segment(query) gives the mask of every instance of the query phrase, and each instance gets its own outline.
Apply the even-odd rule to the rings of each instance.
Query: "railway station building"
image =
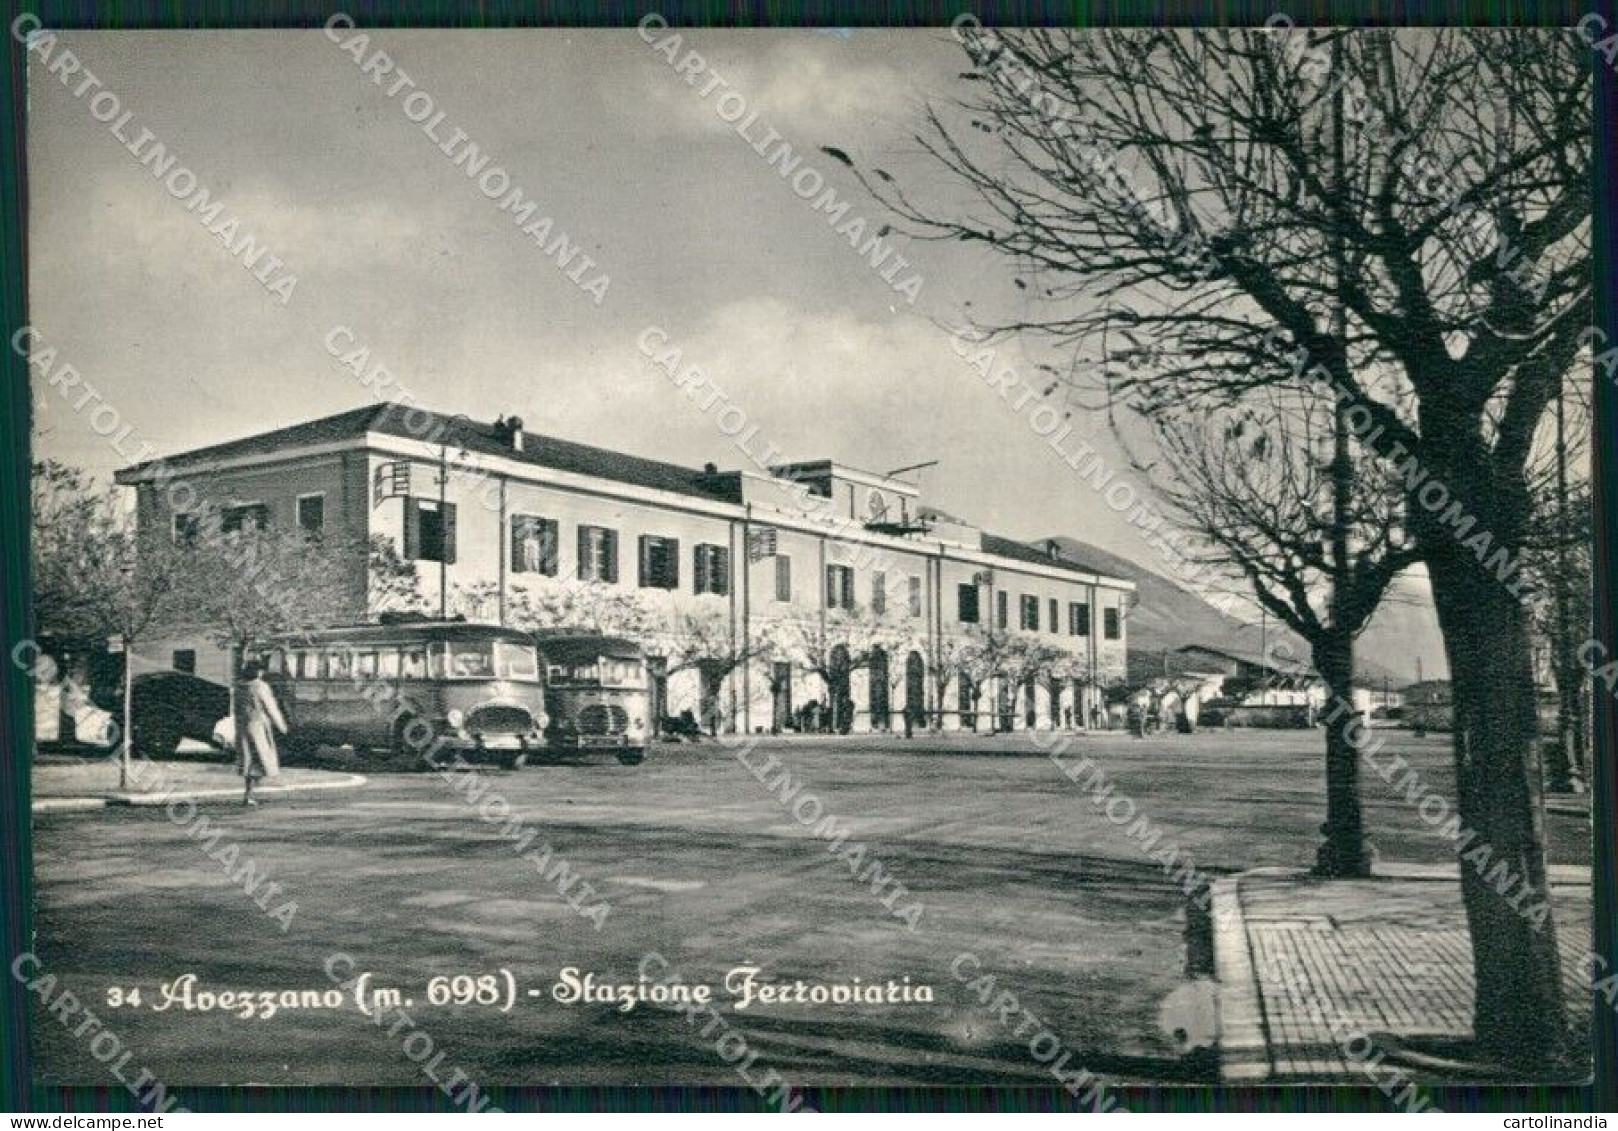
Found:
[[[1133,582],[1104,575],[1049,548],[996,535],[925,502],[913,482],[821,460],[758,468],[687,467],[533,433],[514,417],[481,422],[390,401],[152,461],[120,472],[116,479],[136,491],[137,521],[144,535],[186,540],[210,509],[225,530],[277,526],[348,545],[383,544],[415,568],[419,611],[526,628],[575,627],[634,637],[649,655],[655,714],[690,712],[705,723],[752,733],[828,726],[857,731],[933,726],[947,729],[1085,728],[1099,716],[1104,688],[1123,679]],[[136,648],[137,670],[170,666],[223,681],[231,661],[207,625],[179,621]],[[369,549],[340,562],[351,598],[336,620],[371,620],[384,609]],[[985,656],[1019,656],[997,672]]]

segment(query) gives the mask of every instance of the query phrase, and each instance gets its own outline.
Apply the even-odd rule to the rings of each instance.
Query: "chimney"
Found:
[[[523,420],[515,415],[508,417],[502,417],[496,422],[496,426],[504,435],[514,451],[521,452],[525,450],[525,439]]]
[[[708,462],[703,465],[704,474],[709,475],[716,475],[718,472],[718,467],[716,463],[712,462]]]
[[[1059,561],[1063,559],[1062,549],[1059,543],[1053,539],[1047,541],[1046,546],[1047,556],[1054,561]]]

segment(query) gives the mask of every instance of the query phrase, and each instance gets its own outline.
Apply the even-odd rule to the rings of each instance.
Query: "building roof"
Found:
[[[285,449],[354,440],[375,433],[436,443],[447,438],[452,449],[498,456],[541,467],[710,500],[734,503],[741,502],[737,477],[650,459],[525,431],[523,448],[517,449],[501,426],[388,401],[154,460],[119,472],[117,478],[120,483],[137,482],[143,471],[164,462],[175,470],[203,462],[273,455]],[[982,532],[981,551],[1021,562],[1114,579],[1114,574],[1065,556],[1059,558],[1028,542]],[[808,467],[811,462],[787,466]]]
[[[1053,557],[1046,551],[1033,544],[985,532],[981,532],[981,545],[984,552],[1016,560],[1089,575],[1099,575],[1115,579],[1116,575],[1065,556]]]
[[[198,462],[266,455],[288,448],[357,439],[371,432],[437,443],[442,436],[453,447],[481,454],[496,455],[537,466],[709,499],[735,502],[734,485],[728,487],[705,471],[527,432],[520,451],[495,424],[476,421],[461,415],[451,416],[386,402],[182,453],[162,461],[177,468]],[[120,473],[120,482],[129,482],[153,461]],[[424,418],[430,422],[413,430],[408,424],[420,424]]]

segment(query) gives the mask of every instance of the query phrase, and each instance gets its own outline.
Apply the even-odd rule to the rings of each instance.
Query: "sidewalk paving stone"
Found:
[[[132,767],[132,789],[121,788],[117,760],[99,759],[39,764],[33,768],[31,810],[36,813],[81,811],[110,806],[157,806],[181,798],[204,801],[240,800],[243,785],[232,764],[141,760]],[[357,774],[298,768],[289,768],[255,788],[259,794],[283,794],[302,791],[354,788],[365,784],[366,778]]]
[[[1461,1042],[1470,1038],[1474,993],[1471,947],[1455,868],[1394,866],[1368,880],[1321,880],[1287,869],[1259,869],[1218,880],[1213,893],[1216,973],[1220,981],[1220,1048],[1222,1077],[1231,1082],[1364,1081],[1371,1035]],[[1572,1013],[1588,1015],[1593,999],[1584,961],[1590,945],[1591,887],[1587,868],[1551,868],[1553,914],[1560,944],[1565,999]]]

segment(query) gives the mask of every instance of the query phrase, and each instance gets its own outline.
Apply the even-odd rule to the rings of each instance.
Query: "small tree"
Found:
[[[136,651],[149,629],[177,606],[192,562],[164,536],[141,536],[116,493],[97,490],[82,470],[51,461],[34,464],[32,494],[32,557],[35,619],[39,633],[66,640],[103,641],[112,636],[121,637],[124,653],[119,751],[121,789],[128,786],[133,747],[133,671]]]
[[[233,677],[249,647],[270,637],[359,619],[366,609],[367,596],[355,582],[355,563],[371,561],[374,545],[332,537],[314,537],[301,530],[249,525],[225,530],[217,513],[210,511],[201,516],[193,537],[190,583],[195,619],[206,626],[215,643],[228,651]]]
[[[702,682],[704,719],[711,733],[718,733],[719,711],[709,709],[707,698],[710,691],[716,695],[726,679],[755,658],[771,655],[776,645],[771,635],[754,629],[747,639],[740,639],[733,630],[730,616],[724,609],[705,602],[696,607],[680,611],[673,616],[669,636],[671,648],[669,676],[688,669],[697,671]]]
[[[421,580],[416,563],[403,557],[395,541],[386,535],[372,535],[367,547],[368,598],[367,606],[369,613],[396,612],[426,612],[427,601],[421,590]]]
[[[506,604],[505,624],[528,630],[563,629],[643,640],[652,636],[657,626],[650,610],[639,595],[605,583],[543,576],[509,586]]]

